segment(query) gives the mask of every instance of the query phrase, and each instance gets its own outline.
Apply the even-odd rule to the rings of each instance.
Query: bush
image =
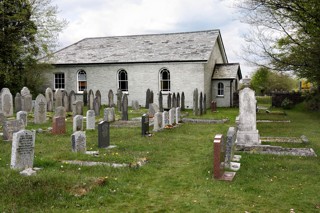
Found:
[[[290,99],[286,98],[282,101],[281,106],[283,109],[291,109],[292,108],[294,104],[293,103]]]
[[[319,91],[315,91],[315,92],[310,93],[306,95],[305,104],[305,105],[307,109],[307,110],[316,111],[320,111],[320,93]]]

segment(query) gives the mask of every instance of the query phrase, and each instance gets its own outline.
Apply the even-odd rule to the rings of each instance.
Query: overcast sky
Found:
[[[243,34],[247,32],[248,26],[239,21],[237,11],[233,4],[233,0],[52,0],[52,4],[58,6],[60,12],[58,16],[67,20],[69,23],[65,30],[60,35],[59,40],[61,48],[69,45],[88,37],[96,37],[126,35],[134,35],[154,33],[167,33],[219,29],[221,32],[229,63],[240,62],[241,66],[243,77],[252,72],[254,68],[246,64],[239,56],[241,53],[241,45],[244,43]]]

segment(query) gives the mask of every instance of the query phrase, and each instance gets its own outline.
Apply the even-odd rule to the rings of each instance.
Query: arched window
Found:
[[[160,72],[160,91],[170,91],[170,74],[169,70],[165,69],[162,69]]]
[[[121,70],[118,73],[118,75],[119,89],[121,89],[122,91],[126,91],[124,92],[128,91],[128,76],[126,71],[125,70]]]
[[[87,90],[87,79],[86,72],[83,70],[79,70],[77,74],[77,91],[78,93],[82,93],[86,88]]]
[[[220,82],[218,84],[218,96],[224,96],[224,84]]]

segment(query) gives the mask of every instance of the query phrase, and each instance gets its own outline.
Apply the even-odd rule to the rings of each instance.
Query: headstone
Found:
[[[12,149],[11,156],[11,160],[10,167],[13,169],[23,170],[24,169],[33,167],[34,154],[35,144],[35,132],[33,132],[29,130],[21,130],[13,134]]]
[[[111,108],[105,108],[104,111],[104,116],[103,120],[108,122],[112,122],[115,121],[115,111],[113,107]]]
[[[154,103],[150,103],[149,105],[149,109],[148,113],[150,117],[153,117],[155,113],[160,111],[158,105]]]
[[[83,101],[79,100],[77,102],[76,100],[73,104],[73,117],[77,115],[83,115]]]
[[[172,98],[172,108],[176,108],[177,106],[177,102],[176,95],[177,94],[173,93]]]
[[[124,94],[122,100],[122,110],[121,108],[122,120],[123,120],[127,121],[128,119],[128,99],[127,94]]]
[[[239,98],[239,112],[240,110],[239,119],[239,125],[237,135],[237,144],[244,145],[257,145],[261,144],[260,137],[257,129],[256,128],[256,105],[255,92],[249,88],[247,87],[241,90],[240,89]]]
[[[196,88],[193,93],[193,114],[197,116],[199,115],[198,102],[198,89]]]
[[[139,110],[140,108],[138,100],[133,100],[132,103],[132,109],[135,110]]]
[[[150,94],[150,98],[149,103],[154,103],[154,93],[151,89]]]
[[[69,110],[71,110],[67,112],[69,112],[73,111],[73,104],[76,100],[76,95],[74,91],[72,89],[69,94]]]
[[[66,126],[65,117],[55,117],[53,118],[52,129],[52,134],[58,135],[59,134],[65,134],[66,132]]]
[[[180,100],[180,93],[177,93],[177,107],[181,107]]]
[[[146,101],[145,108],[147,108],[148,110],[149,106],[151,97],[151,93],[150,89],[147,89],[146,94]]]
[[[97,90],[95,94],[95,99],[96,97],[99,105],[99,109],[101,106],[101,94],[100,90]],[[99,112],[99,114],[100,114],[100,113]]]
[[[23,87],[20,93],[21,95],[21,111],[31,112],[32,110],[32,96],[28,88],[27,87]]]
[[[158,99],[159,105],[159,111],[162,112],[163,112],[164,108],[163,110],[163,96],[161,90],[159,93],[159,101]]]
[[[31,95],[29,94],[31,94],[29,89],[27,87],[23,87],[21,91],[20,92],[21,96]]]
[[[114,107],[115,103],[114,105],[114,94],[112,90],[110,89],[108,93],[108,106],[110,107]]]
[[[202,115],[203,113],[203,96],[202,92],[200,92],[199,105],[199,115]]]
[[[101,105],[99,103],[99,98],[97,97],[95,97],[93,103],[93,109],[94,111],[96,116],[100,116],[100,107]]]
[[[63,97],[62,91],[61,89],[57,89],[55,93],[55,108],[60,107],[58,106],[63,106],[62,99],[62,95]]]
[[[122,102],[121,104],[123,94],[121,89],[118,89],[117,92],[116,97],[117,95],[117,108],[120,113],[122,106]]]
[[[90,89],[88,95],[88,110],[94,109],[93,108],[94,94],[92,89]]]
[[[83,102],[84,106],[87,106],[88,102],[88,93],[86,89],[83,91]]]
[[[211,110],[212,112],[216,112],[217,110],[216,102],[214,101],[212,101],[211,104]]]
[[[172,106],[171,100],[172,102],[171,98],[171,94],[169,92],[167,99],[167,107],[169,110]]]
[[[3,126],[4,122],[8,120],[7,119],[4,115],[3,112],[0,111],[0,126]]]
[[[17,93],[15,97],[15,111],[16,113],[22,110],[22,102],[21,98],[22,100],[20,93]]]
[[[79,131],[83,131],[83,116],[81,115],[76,115],[73,119],[73,132]]]
[[[62,106],[60,106],[56,108],[55,111],[54,117],[66,117],[66,112],[64,107]]]
[[[142,136],[146,136],[150,134],[149,131],[149,115],[147,114],[143,114],[142,117],[141,122]]]
[[[227,134],[226,144],[225,157],[225,166],[226,168],[230,168],[230,164],[232,160],[234,153],[234,149],[236,137],[236,129],[233,127],[229,127]]]
[[[86,129],[89,130],[94,130],[95,128],[95,111],[93,110],[88,110],[86,114]]]
[[[105,121],[101,121],[98,125],[98,147],[101,148],[105,148],[109,147],[110,143],[110,126],[109,122]]]
[[[174,125],[175,123],[175,108],[171,108],[169,111],[169,125]]]
[[[154,115],[154,126],[153,131],[157,132],[157,131],[161,130],[162,126],[162,112],[156,112]]]
[[[8,117],[13,116],[13,98],[11,93],[9,89],[8,88],[4,88],[1,90],[0,97],[1,101],[0,102],[0,111],[1,109],[4,115],[4,116]]]
[[[184,92],[182,92],[181,97],[181,110],[184,111],[185,109],[185,96]]]
[[[45,95],[47,103],[47,110],[48,112],[52,112],[53,110],[53,92],[51,88],[47,88],[45,92]]]
[[[206,94],[204,94],[203,99],[203,114],[206,114],[207,110],[206,99]]]
[[[176,122],[177,124],[181,122],[181,109],[182,108],[178,107],[177,106],[175,115],[176,117]]]
[[[40,94],[36,97],[34,111],[34,123],[37,124],[41,124],[46,123],[47,105],[46,99],[44,95]]]
[[[3,125],[3,140],[6,141],[12,141],[13,133],[17,132],[25,128],[24,122],[21,120],[7,120],[9,121],[5,121]]]
[[[22,120],[24,122],[24,126],[27,127],[27,122],[28,124],[27,119],[28,113],[24,111],[20,111],[16,113],[16,119],[18,120]]]
[[[62,103],[66,111],[66,112],[70,112],[71,110],[70,111],[69,97],[67,91],[63,91],[62,95],[62,99],[63,103]]]
[[[85,153],[86,151],[86,137],[85,132],[81,131],[77,131],[73,133],[71,137],[72,145],[72,151],[75,152]]]
[[[164,111],[162,114],[162,128],[164,128],[169,125],[169,115],[168,111]]]

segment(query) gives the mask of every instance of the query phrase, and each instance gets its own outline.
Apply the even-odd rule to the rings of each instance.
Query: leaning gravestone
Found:
[[[97,97],[95,97],[93,103],[93,109],[94,111],[96,116],[100,116],[100,107],[101,105],[99,103],[99,98]]]
[[[81,115],[76,115],[73,119],[73,132],[79,131],[83,131],[83,116]]]
[[[105,121],[101,121],[98,125],[98,147],[101,148],[105,148],[109,147],[110,143],[110,126],[109,122]]]
[[[45,92],[45,95],[47,103],[47,110],[48,112],[52,112],[53,110],[53,92],[51,88],[47,88]]]
[[[17,93],[15,97],[15,111],[16,113],[22,110],[22,102],[21,98],[22,100],[20,93]]]
[[[39,94],[36,98],[35,102],[34,111],[34,123],[37,124],[41,124],[46,123],[46,122],[47,104],[45,96],[44,96],[41,94]]]
[[[239,109],[240,113],[239,116],[239,120],[237,136],[237,144],[242,145],[257,145],[261,144],[259,133],[257,129],[256,128],[256,105],[255,92],[249,88],[247,87],[241,90],[240,89],[239,98]]]
[[[55,93],[55,108],[60,107],[58,106],[63,106],[62,99],[62,94],[63,96],[62,91],[61,89],[57,89]]]
[[[112,90],[110,89],[108,93],[108,106],[110,107],[114,107],[115,103],[114,105],[114,94]]]
[[[193,96],[193,114],[197,116],[199,115],[198,102],[198,91],[197,87],[194,91]]]
[[[3,125],[3,140],[6,141],[12,141],[13,133],[17,132],[25,128],[24,122],[21,120],[7,120],[9,121],[5,121]]]
[[[225,162],[224,164],[225,168],[229,169],[236,170],[240,168],[240,163],[238,163],[230,162],[233,160],[234,156],[235,145],[236,137],[236,128],[234,127],[229,127],[227,134],[226,144],[225,155]],[[236,166],[239,168],[235,169],[231,167],[235,167]],[[238,164],[239,165],[234,165],[234,164]]]
[[[94,94],[92,89],[90,89],[88,95],[88,108],[89,110],[93,109]]]
[[[95,128],[95,111],[93,110],[88,110],[86,114],[86,129],[89,130],[94,130]]]
[[[172,102],[171,98],[171,94],[169,92],[167,99],[167,107],[169,110],[172,106],[171,100]]]
[[[62,96],[62,103],[64,107],[67,112],[70,112],[70,110],[69,97],[67,91],[63,91]]]
[[[181,97],[181,110],[184,111],[185,109],[185,96],[184,92],[182,92]]]
[[[123,94],[121,89],[118,89],[117,92],[116,96],[117,94],[117,108],[120,113],[121,109],[122,103],[121,104]]]
[[[164,111],[162,114],[162,128],[164,128],[169,125],[169,115],[168,111]]]
[[[35,132],[33,132],[29,130],[21,130],[13,134],[12,150],[11,155],[11,162],[10,167],[13,169],[23,170],[24,169],[33,167],[34,154],[35,142]]]
[[[22,102],[21,106],[22,106],[21,110],[24,111],[31,112],[32,110],[32,96],[29,89],[27,87],[23,87],[20,93],[21,95],[21,104]]]
[[[112,122],[115,121],[115,111],[113,107],[111,108],[105,108],[104,111],[104,116],[103,120],[108,122]]]
[[[27,122],[28,124],[27,119],[28,113],[24,111],[20,111],[16,113],[16,119],[18,120],[22,120],[24,122],[24,126],[27,127]]]
[[[162,126],[162,112],[158,112],[154,114],[154,126],[153,131],[154,131],[156,132],[161,130]]]
[[[142,136],[146,136],[149,135],[149,118],[148,114],[144,114],[142,115],[141,124]]]
[[[69,94],[69,108],[70,112],[73,111],[73,104],[76,100],[76,96],[74,91],[72,89]]]
[[[71,138],[72,144],[72,151],[75,152],[85,153],[86,151],[86,136],[84,132],[80,131],[76,131],[76,132],[72,134]]]
[[[159,101],[159,111],[162,112],[163,112],[163,96],[161,90],[159,93],[158,103]]]
[[[122,116],[122,120],[127,121],[128,121],[128,99],[127,94],[124,94],[122,100],[122,107],[121,112]]]
[[[58,135],[59,134],[65,134],[66,132],[66,126],[65,117],[55,117],[53,118],[52,129],[52,134]]]
[[[1,101],[0,99],[1,106],[0,104],[0,109],[6,117],[13,116],[13,98],[11,93],[9,89],[7,88],[3,88],[1,91],[0,96]]]

